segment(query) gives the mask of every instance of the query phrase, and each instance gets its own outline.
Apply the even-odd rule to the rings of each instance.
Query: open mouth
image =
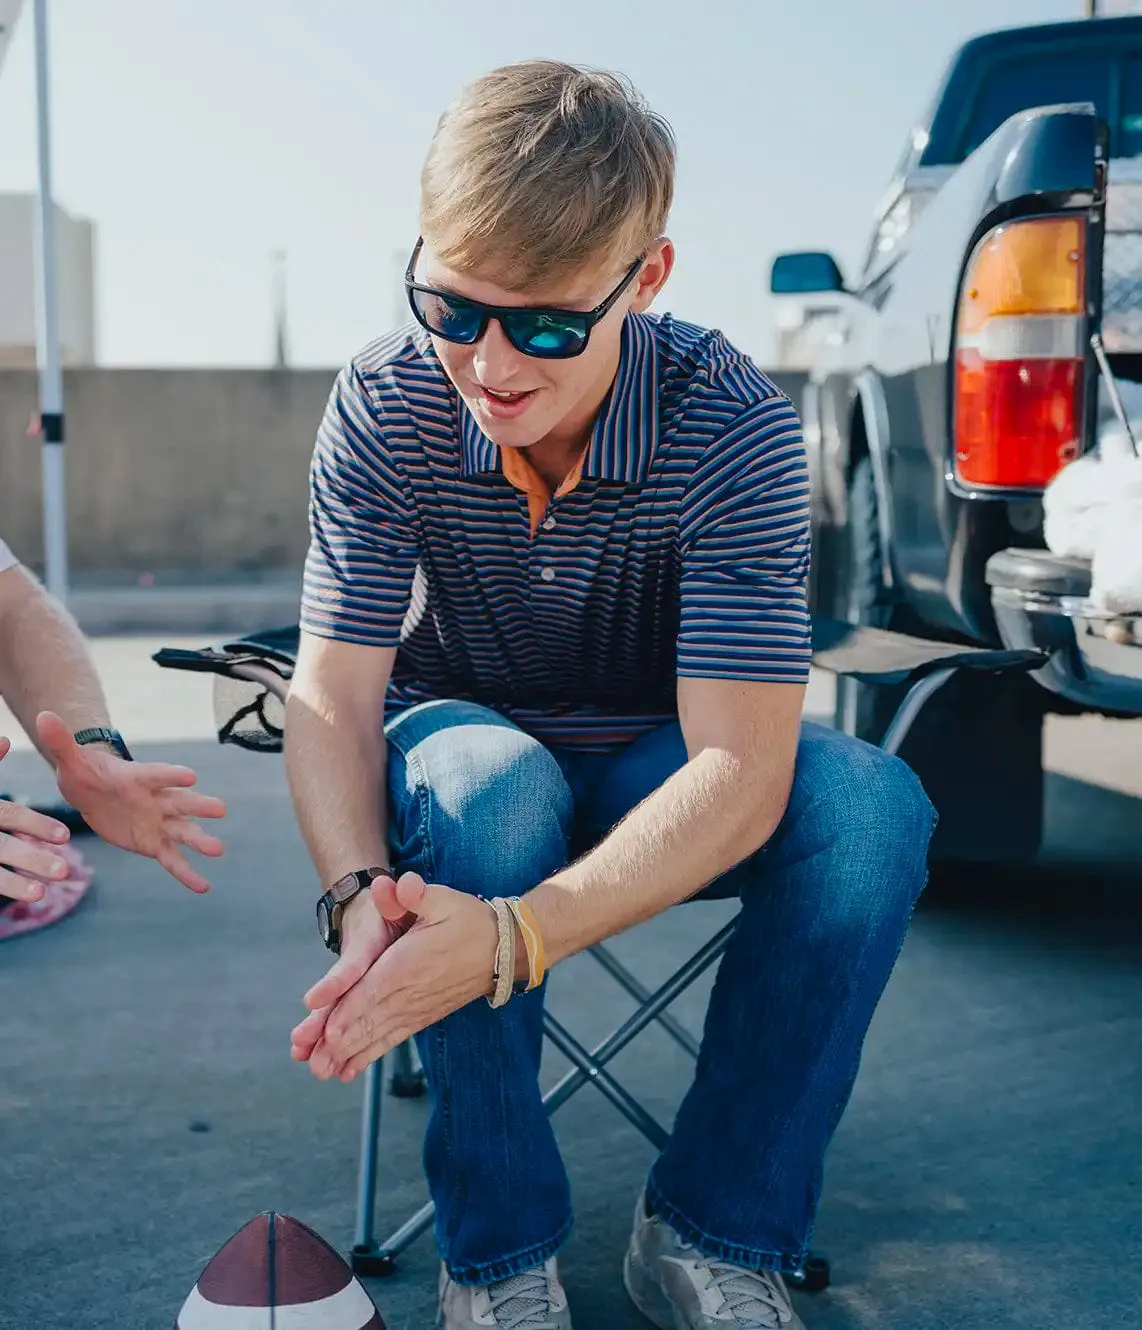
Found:
[[[511,418],[522,413],[533,398],[535,390],[517,391],[502,391],[480,386],[479,391],[482,404],[491,415],[499,419]]]

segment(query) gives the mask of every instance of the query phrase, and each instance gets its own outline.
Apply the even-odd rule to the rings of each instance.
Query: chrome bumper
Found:
[[[1142,615],[1114,616],[1093,609],[1085,599],[992,586],[991,593],[998,626],[1005,646],[1012,649],[1033,648],[1051,652],[1050,661],[1033,676],[1048,690],[1092,711],[1142,717]]]

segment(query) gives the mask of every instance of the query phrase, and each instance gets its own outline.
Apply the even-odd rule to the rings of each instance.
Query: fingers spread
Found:
[[[167,833],[173,841],[208,857],[220,857],[224,852],[224,843],[216,837],[206,832],[194,822],[184,819],[180,819],[167,825]]]
[[[166,805],[171,811],[183,817],[217,819],[226,816],[226,807],[222,800],[215,797],[175,788],[167,796]]]
[[[174,848],[171,843],[162,848],[157,856],[158,862],[168,873],[183,885],[198,894],[204,894],[210,890],[209,882],[194,870],[181,852]]]
[[[135,765],[136,777],[155,790],[169,787],[184,788],[194,786],[198,780],[194,770],[181,766],[163,763],[140,763]]]

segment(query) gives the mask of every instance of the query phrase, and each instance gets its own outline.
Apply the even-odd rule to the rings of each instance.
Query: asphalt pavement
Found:
[[[344,1250],[351,1243],[361,1087],[320,1084],[288,1058],[288,1032],[300,1013],[300,993],[324,969],[312,922],[312,881],[289,807],[280,759],[221,748],[212,740],[209,681],[161,672],[147,661],[155,641],[107,638],[97,648],[114,704],[141,754],[195,764],[203,787],[229,800],[228,851],[206,900],[189,895],[152,866],[85,839],[98,876],[75,916],[46,932],[0,944],[0,1330],[53,1330],[169,1327],[202,1266],[231,1233],[263,1208],[295,1214]],[[815,1243],[834,1264],[830,1291],[797,1301],[809,1330],[1107,1329],[1139,1326],[1142,1291],[1138,1116],[1142,1086],[1142,727],[1084,719],[1051,725],[1050,842],[1039,866],[995,880],[974,872],[924,898],[869,1037],[855,1094],[830,1153]],[[578,1327],[624,1330],[645,1324],[625,1302],[619,1271],[635,1196],[651,1160],[650,1147],[588,1088],[555,1119],[576,1195],[577,1225],[562,1264]],[[393,1227],[424,1199],[419,1154],[425,1104],[385,1098],[378,1222]],[[592,962],[577,958],[552,976],[552,1008],[587,1042],[614,1026],[630,1006]],[[690,1074],[685,1055],[654,1030],[616,1060],[614,1070],[668,1123]],[[430,1238],[407,1252],[392,1279],[369,1284],[391,1330],[430,1326],[436,1265]],[[694,949],[697,915],[674,912],[617,940],[616,951],[650,984]],[[24,747],[0,767],[0,786],[47,793],[45,769]],[[705,991],[697,988],[676,1009],[690,1030],[699,1031]],[[732,907],[702,906],[698,930],[713,933]],[[827,683],[816,683],[810,709],[827,706]],[[545,1080],[563,1070],[552,1056]]]

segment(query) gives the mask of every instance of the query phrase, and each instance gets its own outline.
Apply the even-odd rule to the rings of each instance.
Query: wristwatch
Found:
[[[107,727],[93,727],[80,730],[73,735],[75,742],[80,746],[96,743],[108,744],[116,754],[126,761],[133,761],[132,756],[119,732],[115,729]]]
[[[316,910],[319,932],[327,948],[336,953],[340,953],[341,937],[340,925],[344,910],[348,903],[363,891],[367,890],[374,879],[381,876],[392,876],[392,870],[386,866],[375,866],[352,872],[337,880],[319,899]]]

